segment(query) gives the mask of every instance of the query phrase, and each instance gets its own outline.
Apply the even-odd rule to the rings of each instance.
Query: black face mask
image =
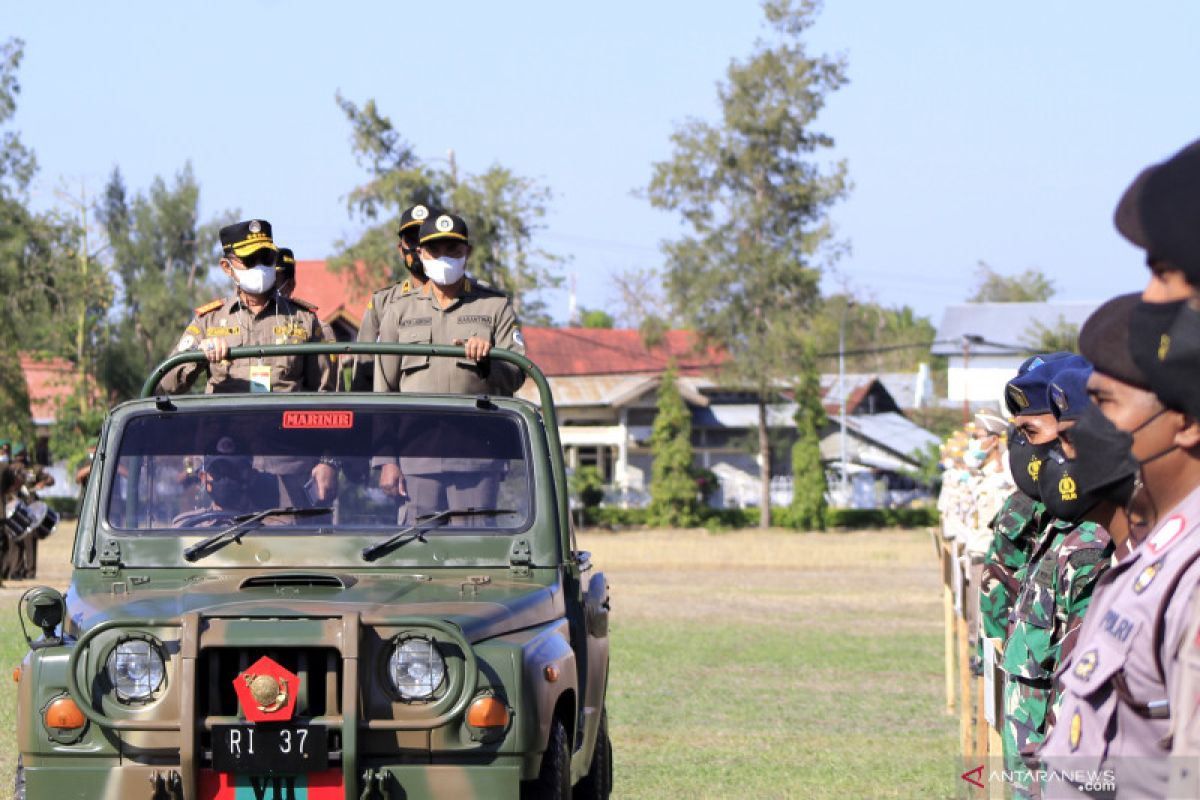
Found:
[[[1200,397],[1196,390],[1197,381],[1200,377],[1200,312],[1185,304],[1179,309],[1168,331],[1153,339],[1156,351],[1150,356],[1141,355],[1143,359],[1153,360],[1150,364],[1144,365],[1138,361],[1155,393],[1166,406],[1183,411],[1196,418],[1200,418]],[[1142,332],[1130,330],[1132,334],[1140,336]]]
[[[1011,475],[1018,489],[1034,500],[1041,500],[1038,478],[1041,466],[1052,443],[1037,445],[1031,444],[1023,432],[1013,429],[1010,433],[1008,446]]]
[[[1136,489],[1140,465],[1131,452],[1134,439],[1133,433],[1119,430],[1095,405],[1089,404],[1068,434],[1076,452],[1074,464],[1074,477],[1078,485],[1080,494],[1111,502],[1122,508],[1127,507]],[[1157,418],[1157,414],[1134,429],[1134,434]]]
[[[1081,462],[1068,460],[1060,448],[1056,446],[1050,449],[1040,468],[1038,478],[1041,500],[1051,514],[1060,520],[1077,522],[1100,501],[1100,497],[1081,490],[1076,471]]]
[[[1171,341],[1170,332],[1174,323],[1185,305],[1185,301],[1176,301],[1164,303],[1148,303],[1143,301],[1134,306],[1130,320],[1129,349],[1134,362],[1143,373],[1154,390],[1159,394],[1159,386],[1171,384],[1170,369],[1166,368],[1164,359]],[[1160,393],[1160,399],[1167,400]]]
[[[410,248],[401,247],[401,250],[406,268],[415,277],[423,281],[427,279],[419,253],[418,247],[414,245]]]

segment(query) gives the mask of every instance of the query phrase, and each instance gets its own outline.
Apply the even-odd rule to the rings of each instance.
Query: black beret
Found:
[[[1160,259],[1183,271],[1191,285],[1200,286],[1200,227],[1196,222],[1200,217],[1200,140],[1189,145],[1164,162],[1148,167],[1137,176],[1121,197],[1114,215],[1114,223],[1118,231],[1132,243],[1145,250],[1152,259]]]
[[[280,247],[278,250],[279,258],[276,266],[276,270],[280,277],[285,281],[294,277],[296,261],[293,250],[289,248]]]
[[[273,251],[278,251],[272,239],[272,231],[270,223],[264,220],[248,220],[220,228],[219,237],[224,253],[234,255],[239,258],[243,258],[263,248],[268,248]]]
[[[1082,355],[1092,363],[1096,371],[1126,383],[1148,390],[1150,385],[1144,373],[1133,360],[1130,348],[1130,322],[1133,311],[1140,301],[1140,293],[1131,293],[1118,296],[1107,301],[1094,311],[1083,324],[1079,336],[1079,347]]]
[[[416,204],[404,210],[401,215],[398,235],[402,235],[405,230],[415,226],[419,228],[428,218],[437,216],[442,213],[440,210],[424,204]]]
[[[469,241],[469,236],[467,226],[464,220],[456,215],[443,212],[428,218],[420,225],[419,240],[421,244],[434,240],[446,238],[460,240],[465,242]]]

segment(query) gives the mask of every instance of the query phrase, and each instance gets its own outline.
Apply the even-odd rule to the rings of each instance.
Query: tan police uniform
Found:
[[[409,278],[374,292],[371,296],[364,311],[356,340],[361,343],[374,343],[378,340],[381,317],[395,300],[414,292],[414,284]],[[350,387],[352,391],[373,391],[375,357],[370,355],[359,355],[354,357]]]
[[[224,338],[230,347],[321,342],[326,340],[314,306],[302,300],[282,298],[277,294],[255,315],[236,294],[197,308],[177,347],[176,352],[195,350],[204,338]],[[208,373],[207,393],[319,391],[332,391],[335,387],[335,371],[329,357],[320,355],[297,356],[293,355],[211,363],[206,361],[181,365],[168,372],[161,381],[159,390],[171,394],[186,393],[202,371]]]
[[[396,296],[386,309],[380,323],[379,342],[446,345],[476,337],[489,341],[493,346],[524,354],[525,347],[508,295],[464,278],[462,293],[443,308],[434,296],[430,285],[404,296]],[[512,395],[524,382],[524,372],[514,365],[489,359],[480,364],[468,358],[432,358],[428,356],[407,355],[402,357],[381,355],[375,359],[374,391],[394,391],[427,393]]]

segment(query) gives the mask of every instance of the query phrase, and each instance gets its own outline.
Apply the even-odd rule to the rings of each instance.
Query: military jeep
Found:
[[[38,586],[20,600],[31,646],[19,671],[17,796],[33,798],[326,798],[607,797],[611,789],[611,754],[605,709],[608,662],[608,588],[603,575],[573,543],[562,454],[550,389],[537,367],[520,355],[496,349],[490,357],[519,365],[538,386],[540,405],[502,397],[359,393],[154,396],[154,388],[167,369],[203,356],[180,353],[157,367],[139,399],[118,405],[106,418],[80,515],[68,592]],[[463,348],[422,345],[306,345],[233,348],[231,359],[301,352],[379,354],[463,358]],[[379,476],[391,463],[421,492],[381,487]]]

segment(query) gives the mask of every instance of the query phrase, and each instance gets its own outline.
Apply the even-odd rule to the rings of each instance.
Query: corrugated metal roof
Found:
[[[963,336],[978,336],[989,342],[1024,349],[1030,345],[1029,338],[1036,336],[1038,323],[1053,329],[1061,320],[1079,327],[1101,303],[1091,301],[1086,302],[1036,303],[969,303],[950,305],[946,307],[935,337],[937,341],[930,350],[935,355],[959,355],[962,351],[961,340]],[[1009,352],[1004,349],[976,343],[971,348],[972,353],[984,355]]]
[[[857,432],[864,438],[876,443],[897,454],[908,456],[915,451],[923,450],[930,444],[937,444],[940,440],[935,435],[898,413],[876,414],[847,417],[846,424],[848,429]],[[838,420],[832,419],[835,424]]]

